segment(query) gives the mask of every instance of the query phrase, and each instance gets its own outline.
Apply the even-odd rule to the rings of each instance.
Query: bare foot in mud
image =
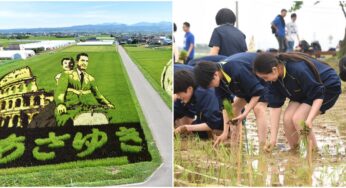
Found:
[[[270,143],[266,144],[265,145],[263,148],[263,151],[267,153],[271,153],[275,147],[275,145]]]

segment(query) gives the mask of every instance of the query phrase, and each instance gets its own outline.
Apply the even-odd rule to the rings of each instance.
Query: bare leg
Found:
[[[254,108],[254,110],[253,110],[256,117],[256,122],[258,130],[258,134],[259,144],[260,146],[265,144],[266,140],[267,131],[266,120],[266,113],[267,103],[261,102],[259,102]]]
[[[300,124],[301,122],[306,120],[308,116],[311,109],[311,106],[307,104],[303,103],[299,105],[299,106],[295,112],[292,118],[293,123],[297,131],[302,129]],[[311,130],[309,135],[308,136],[309,140],[313,141],[312,142],[312,146],[314,149],[317,145],[316,139],[314,134],[312,130]],[[317,114],[313,119],[318,115],[319,114]],[[298,139],[296,142],[298,143]]]
[[[300,104],[301,103],[295,102],[290,102],[284,113],[283,122],[285,135],[289,144],[291,149],[295,147],[298,143],[299,137],[299,135],[296,129],[292,120],[293,120],[293,116]]]
[[[233,112],[233,116],[236,117],[240,115],[242,110],[247,103],[245,99],[237,97],[236,96],[232,105]],[[232,143],[236,143],[238,140],[239,135],[238,135],[240,128],[241,130],[242,122],[241,122],[236,126],[231,126],[231,139]]]

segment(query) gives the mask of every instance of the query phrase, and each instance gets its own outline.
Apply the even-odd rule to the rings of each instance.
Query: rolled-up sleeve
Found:
[[[209,47],[213,47],[216,46],[220,47],[221,45],[221,37],[217,30],[215,28],[214,30],[211,37],[209,44]]]

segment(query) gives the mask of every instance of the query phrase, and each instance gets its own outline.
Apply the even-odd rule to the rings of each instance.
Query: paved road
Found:
[[[135,186],[172,186],[172,118],[171,111],[164,102],[159,95],[145,78],[136,65],[132,61],[123,48],[123,47],[119,45],[118,50],[126,70],[129,76],[139,102],[155,141],[157,147],[163,160],[163,163],[145,182],[137,184],[132,184]]]

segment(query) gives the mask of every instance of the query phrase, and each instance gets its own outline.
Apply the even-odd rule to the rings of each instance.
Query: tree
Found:
[[[345,32],[344,37],[342,41],[340,41],[339,46],[340,46],[339,57],[342,57],[346,55],[346,25],[345,28]],[[295,1],[289,10],[291,12],[298,10],[302,7],[303,3],[303,1]],[[346,1],[339,1],[339,4],[344,15],[346,21]],[[317,1],[313,4],[315,5],[319,4],[320,1]]]

